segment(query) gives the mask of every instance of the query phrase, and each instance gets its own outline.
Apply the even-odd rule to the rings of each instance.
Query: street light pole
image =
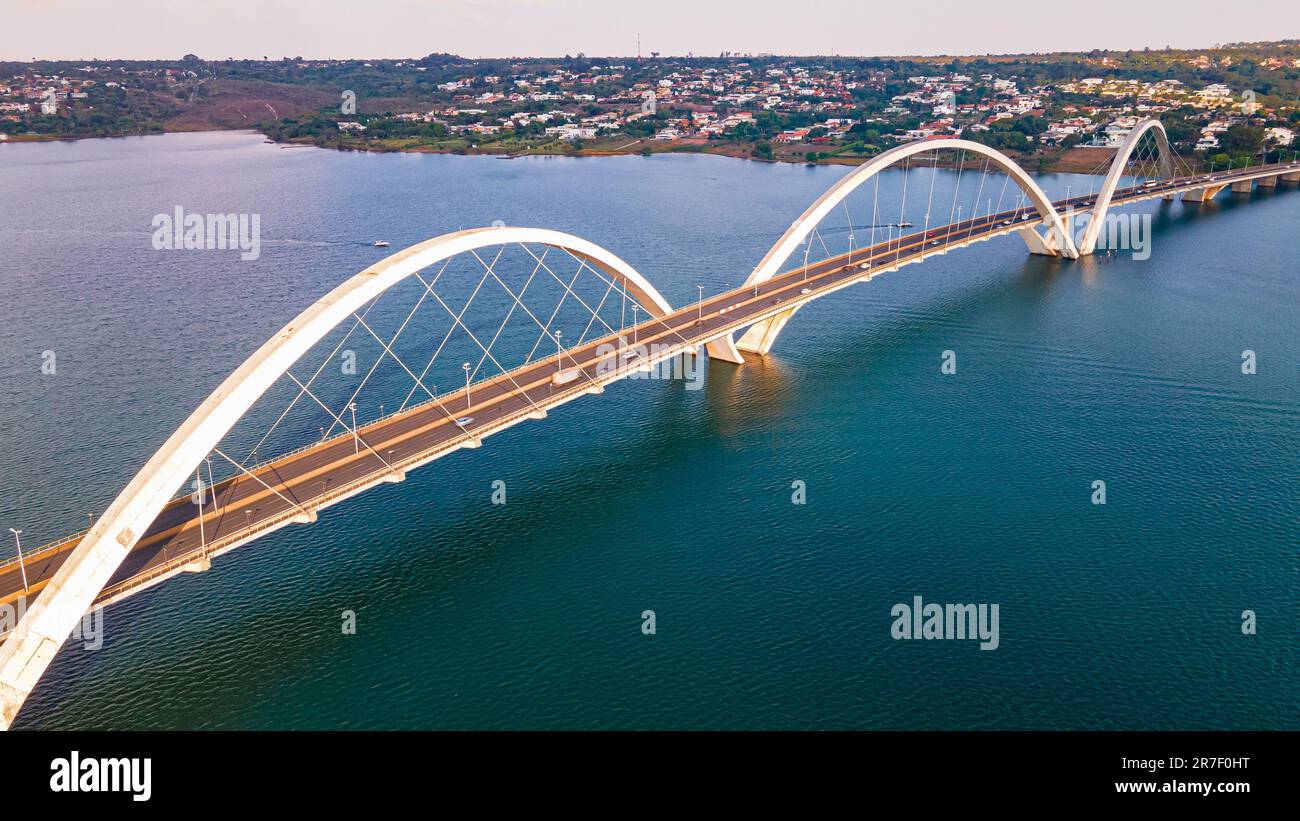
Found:
[[[638,315],[639,307],[634,304],[632,308],[634,319],[634,324],[633,329],[634,337],[633,341],[636,345],[638,337]]]
[[[199,524],[201,547],[201,555],[206,556],[206,538],[204,522],[204,500],[206,492],[203,482],[201,468],[196,468],[196,482],[199,512]]]
[[[698,304],[697,324],[702,324],[702,304],[703,298],[702,294],[703,288],[702,284],[697,284],[698,296],[697,306]]]
[[[557,345],[557,372],[562,370],[562,345],[561,341],[562,333],[562,329],[556,327],[554,334]]]
[[[10,530],[14,535],[17,549],[24,589],[24,593],[28,592],[28,582],[25,570],[25,565],[21,549],[21,545],[19,537],[22,531],[11,527]]]
[[[356,402],[350,402],[348,407],[351,412],[352,425],[354,436],[354,453],[359,453],[359,437],[356,420]]]
[[[211,456],[205,457],[205,461],[207,469],[208,483],[208,487],[211,491],[212,495],[212,502],[215,508],[216,500],[216,495],[215,484],[213,480],[213,475],[211,467]]]
[[[472,407],[470,388],[470,362],[465,362],[462,366],[465,373],[466,383],[467,405],[467,413]]]

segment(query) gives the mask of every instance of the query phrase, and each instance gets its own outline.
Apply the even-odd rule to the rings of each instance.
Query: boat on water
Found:
[[[384,247],[388,247],[390,243],[387,241],[382,240],[378,240],[373,242],[373,247],[380,248]]]

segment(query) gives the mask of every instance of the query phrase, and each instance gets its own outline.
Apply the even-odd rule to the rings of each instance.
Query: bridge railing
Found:
[[[42,558],[45,553],[74,541],[79,541],[90,532],[90,527],[64,537],[45,543],[34,548],[25,548],[22,553],[22,559],[25,564],[29,564]],[[0,561],[0,572],[3,572],[19,564],[19,557],[16,555]]]

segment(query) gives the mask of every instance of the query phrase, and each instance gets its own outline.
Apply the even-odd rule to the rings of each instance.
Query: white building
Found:
[[[545,131],[546,135],[556,137],[562,140],[571,142],[576,140],[585,139],[594,139],[597,133],[597,129],[593,127],[589,127],[573,125],[549,126]]]
[[[1268,128],[1265,135],[1265,139],[1279,146],[1288,146],[1292,145],[1295,138],[1294,132],[1290,129],[1281,127]]]

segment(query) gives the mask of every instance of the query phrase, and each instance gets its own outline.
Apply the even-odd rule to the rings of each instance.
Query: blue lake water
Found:
[[[68,644],[20,716],[19,728],[1300,728],[1300,543],[1300,281],[1296,261],[1300,192],[1286,185],[1205,205],[1153,202],[1150,259],[1117,252],[1072,263],[1028,256],[1018,238],[999,239],[890,273],[800,309],[766,359],[711,365],[702,391],[678,381],[629,381],[324,512],[316,525],[284,530],[215,561],[212,572],[183,576],[107,610],[101,650]],[[403,245],[495,220],[567,230],[613,250],[652,280],[674,306],[741,281],[796,215],[848,169],[769,164],[693,155],[584,159],[374,155],[275,147],[248,133],[214,133],[0,147],[0,532],[18,526],[31,546],[85,527],[201,400],[254,349],[320,295],[380,257],[372,239]],[[261,214],[262,256],[154,251],[150,219],[179,205],[196,212]],[[890,608],[919,594],[927,601],[998,603],[1001,646],[982,652],[973,641],[894,641]],[[1094,184],[1081,176],[1040,177],[1055,197]],[[937,171],[934,198],[945,203],[956,172]],[[508,483],[508,505],[489,503],[495,479]],[[1258,635],[1242,635],[1242,611],[1256,611]],[[940,373],[942,351],[957,352],[957,374]],[[342,610],[357,613],[356,636],[339,630]],[[40,372],[45,350],[57,352],[57,375]],[[1106,481],[1106,505],[1091,504],[1093,481]],[[807,504],[791,504],[793,481],[806,482]],[[655,610],[657,633],[642,634],[642,611]],[[1258,373],[1240,372],[1245,349],[1256,352]],[[851,215],[863,242],[871,210]],[[973,190],[972,208],[1005,194]]]

